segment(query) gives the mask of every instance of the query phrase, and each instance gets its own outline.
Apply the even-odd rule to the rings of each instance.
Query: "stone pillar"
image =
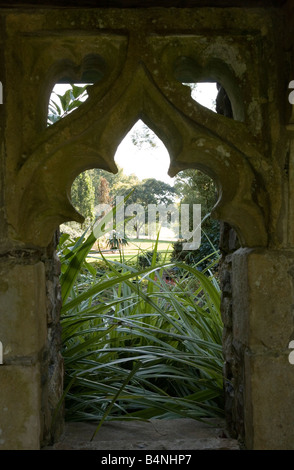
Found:
[[[58,438],[62,430],[63,422],[62,408],[53,423],[55,411],[63,391],[63,370],[60,349],[60,330],[59,317],[61,301],[58,282],[59,271],[54,249],[52,245],[47,251],[21,250],[10,251],[0,257],[0,340],[3,346],[3,364],[0,364],[0,450],[36,450]]]
[[[0,339],[3,345],[3,363],[0,367],[0,449],[5,450],[32,450],[39,449],[42,429],[41,408],[42,393],[40,360],[47,341],[46,314],[46,293],[44,264],[40,262],[29,264],[24,264],[24,260],[10,254],[9,257],[2,258],[0,265]]]
[[[244,419],[245,443],[246,448],[257,450],[294,450],[294,409],[293,405],[294,393],[294,367],[289,360],[289,342],[294,339],[293,309],[294,289],[294,250],[274,251],[263,249],[242,249],[236,250],[232,257],[232,342],[231,346],[234,350],[234,360],[230,363],[232,372],[231,385],[234,397],[235,413],[235,428],[238,429],[238,418]],[[243,404],[242,416],[238,415],[238,402]]]

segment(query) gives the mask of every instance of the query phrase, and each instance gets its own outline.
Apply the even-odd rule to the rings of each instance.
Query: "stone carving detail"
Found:
[[[224,8],[197,7],[183,8],[85,8],[21,7],[1,8],[1,82],[3,86],[3,102],[0,115],[1,151],[0,171],[1,303],[1,340],[3,344],[3,363],[0,368],[1,384],[1,448],[36,449],[60,435],[63,423],[62,416],[52,415],[62,393],[62,359],[60,353],[60,292],[53,234],[60,222],[82,219],[70,202],[70,185],[79,173],[91,167],[99,167],[115,173],[114,156],[117,146],[139,117],[162,139],[170,154],[170,176],[185,168],[198,168],[213,177],[220,192],[214,215],[223,221],[221,243],[223,258],[221,273],[225,388],[227,424],[248,449],[292,449],[294,413],[292,403],[294,383],[293,366],[289,361],[289,344],[293,340],[294,184],[293,104],[288,100],[294,75],[293,62],[293,8],[290,1],[276,8],[268,8],[264,0],[259,8],[244,7]],[[62,80],[95,83],[89,90],[89,99],[77,110],[50,128],[46,126],[48,101],[53,85]],[[220,99],[219,116],[191,100],[190,91],[183,83],[210,80],[219,83],[228,94],[231,110],[227,113]]]
[[[214,211],[215,217],[229,223],[236,231],[242,246],[266,246],[268,242],[267,223],[270,206],[266,192],[267,175],[257,171],[264,160],[261,135],[264,129],[257,122],[259,110],[256,101],[250,115],[242,99],[246,92],[254,94],[253,83],[244,85],[246,78],[250,79],[243,61],[238,58],[247,39],[242,37],[235,44],[223,37],[221,50],[227,53],[227,58],[220,53],[219,37],[209,41],[206,36],[173,36],[145,35],[143,26],[131,24],[129,34],[86,35],[49,38],[44,35],[37,43],[34,37],[21,37],[21,44],[26,52],[25,77],[37,76],[40,80],[27,88],[32,102],[28,105],[33,117],[28,119],[24,144],[25,152],[16,172],[13,206],[18,208],[11,215],[14,238],[39,246],[46,246],[60,223],[70,220],[82,221],[83,217],[73,207],[70,200],[70,186],[80,172],[96,166],[112,172],[118,171],[113,158],[120,142],[138,119],[142,119],[162,140],[168,149],[171,159],[169,173],[172,177],[185,168],[197,168],[207,173],[214,179],[219,191],[219,198]],[[73,81],[93,77],[96,82],[89,89],[89,98],[80,108],[49,128],[46,128],[46,117],[49,95],[54,83],[65,76]],[[221,82],[225,86],[231,101],[235,120],[216,114],[192,100],[189,88],[180,82],[203,80],[207,78]],[[252,126],[252,118],[257,125]]]

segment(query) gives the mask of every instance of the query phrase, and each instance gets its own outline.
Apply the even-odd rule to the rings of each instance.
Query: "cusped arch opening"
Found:
[[[143,120],[139,119],[127,134],[118,146],[114,159],[118,167],[123,168],[125,173],[129,175],[135,173],[139,179],[154,178],[159,179],[173,185],[173,179],[168,174],[170,163],[170,158],[168,150],[163,142],[159,137]]]
[[[128,196],[135,188],[135,194],[128,199],[128,203],[147,203],[154,204],[159,203],[172,202],[174,190],[173,185],[175,180],[168,175],[170,160],[168,151],[161,139],[140,119],[139,119],[120,142],[115,153],[114,158],[118,171],[113,173],[102,169],[95,168],[84,171],[77,176],[72,183],[69,192],[71,201],[76,210],[85,217],[85,222],[82,227],[76,222],[68,222],[61,227],[66,230],[68,226],[76,232],[80,232],[88,224],[94,221],[100,212],[100,204],[106,204],[112,207],[116,205],[116,198]]]
[[[189,144],[188,140],[185,142],[184,157],[188,157],[187,162],[180,163],[179,167],[173,164],[183,147],[183,138],[186,132],[180,132],[177,128],[177,123],[172,116],[166,115],[162,119],[156,103],[144,100],[140,107],[136,108],[127,115],[128,119],[122,119],[124,115],[120,112],[116,115],[111,120],[107,121],[105,126],[101,128],[99,139],[99,152],[102,152],[101,164],[105,159],[105,162],[113,161],[118,147],[121,142],[131,129],[132,124],[141,119],[149,129],[153,131],[163,143],[166,148],[170,158],[171,163],[170,168],[170,175],[175,175],[177,172],[186,168],[196,168],[206,173],[216,181],[217,171],[213,174],[206,169],[211,170],[211,166],[204,164],[192,165],[193,157],[193,153],[205,150],[206,146],[201,143],[202,138],[199,138]],[[95,167],[94,158],[93,159],[93,165],[89,162],[88,168]],[[70,191],[68,190],[69,200],[74,198],[70,196]],[[190,158],[190,153],[192,158],[191,163],[187,163]],[[93,145],[93,158],[96,152]],[[115,173],[115,163],[112,166]],[[77,208],[79,213],[84,212]],[[84,164],[81,159],[81,165],[85,165]],[[82,166],[79,172],[83,171]],[[221,189],[218,194],[221,196]],[[203,148],[198,147],[201,144]],[[100,168],[109,168],[101,166]]]
[[[141,406],[137,396],[142,395],[144,401],[142,413],[149,409],[152,417],[168,418],[166,411],[166,397],[170,397],[171,411],[175,397],[184,398],[196,392],[195,371],[197,366],[191,368],[186,377],[182,370],[182,361],[180,357],[187,344],[191,343],[191,333],[197,332],[197,304],[204,310],[207,306],[199,296],[197,281],[191,277],[184,279],[182,274],[176,270],[166,269],[141,276],[143,268],[148,269],[152,261],[155,246],[149,242],[149,249],[145,246],[137,258],[137,265],[132,264],[135,252],[138,254],[138,247],[130,257],[125,247],[124,257],[120,258],[115,249],[124,240],[111,237],[105,247],[104,256],[112,257],[106,266],[101,263],[92,278],[93,269],[88,269],[77,286],[73,295],[63,306],[63,346],[65,353],[65,390],[71,384],[70,392],[66,396],[67,419],[75,418],[82,408],[84,417],[100,417],[109,403],[109,396],[105,394],[105,388],[109,387],[111,394],[114,387],[120,387],[129,373],[130,359],[129,351],[134,352],[136,359],[141,337],[144,346],[143,359],[146,351],[146,360],[141,367],[139,361],[140,374],[135,375],[135,384],[128,379],[127,387],[128,399],[126,403],[119,397],[111,411],[110,417],[120,417],[137,411],[140,418]],[[144,127],[142,132],[136,124],[127,135],[131,144],[137,144],[138,153],[158,147],[164,149],[156,135],[141,122],[138,123]],[[87,172],[99,173],[100,203],[112,205],[115,194],[110,193],[114,180],[119,174],[120,168],[116,175],[92,169]],[[219,393],[215,393],[213,399],[207,398],[202,409],[207,409],[207,400],[215,408],[223,409],[222,390],[222,368],[220,364],[219,369]],[[101,289],[77,305],[79,294],[86,296],[88,291],[82,291],[90,284],[92,288],[100,282]],[[160,384],[153,372],[154,364],[154,357],[163,372],[170,379]],[[86,361],[70,355],[75,348],[86,353]],[[189,416],[198,415],[194,405],[188,400],[186,405]],[[219,316],[215,327],[221,344],[222,324]],[[169,359],[166,364],[166,357],[173,357],[180,359],[172,371]],[[135,186],[135,181],[127,186],[121,185],[122,196]],[[160,333],[160,343],[161,349],[158,355],[158,340],[152,341],[152,334]],[[197,370],[199,377],[199,389],[203,394],[203,381],[202,372]],[[81,408],[76,407],[76,392],[83,395],[83,400],[79,400]],[[158,263],[163,264],[165,255],[159,247],[156,254],[161,255]],[[183,324],[188,326],[187,331],[182,327],[182,318],[186,318],[187,312],[192,317]],[[165,354],[164,341],[168,344],[171,338],[173,351],[169,346]],[[129,271],[135,272],[132,278],[121,279],[124,275],[129,276]],[[142,382],[138,379],[141,373],[146,374]],[[71,321],[76,327],[73,335],[71,329]],[[72,373],[78,376],[77,382],[72,380]],[[119,341],[118,346],[114,345],[115,335]],[[181,326],[180,342],[177,324]],[[187,348],[187,355],[193,353],[193,349]],[[141,198],[140,203],[149,203],[146,199]],[[177,416],[178,410],[176,409],[170,416]],[[169,158],[167,153],[166,172],[169,164]],[[185,260],[194,264],[191,257]],[[175,302],[171,301],[174,289]],[[72,302],[76,302],[75,308],[71,309]],[[176,261],[177,248],[173,253]],[[154,413],[154,404],[156,400],[157,405]],[[155,170],[159,176],[158,165]],[[111,354],[115,348],[114,359]],[[136,275],[136,266],[140,274]],[[195,317],[195,326],[191,322]],[[176,341],[172,341],[174,332]],[[187,384],[183,389],[183,380]],[[215,361],[214,351],[211,355]],[[149,191],[150,196],[156,195]],[[115,158],[118,164],[118,154]],[[149,389],[153,392],[149,396]]]
[[[87,82],[75,83],[70,83],[68,81],[55,84],[51,92],[50,98],[48,106],[47,122],[47,126],[53,124],[61,119],[62,119],[79,107],[80,105],[88,99],[88,94],[87,87],[93,84]]]
[[[47,110],[52,114],[52,111],[59,112],[53,104],[53,110],[50,110],[50,102],[53,97],[54,91],[62,91],[69,88],[70,84],[80,87],[86,85],[92,85],[103,80],[110,72],[104,58],[98,54],[90,53],[79,59],[76,57],[65,58],[63,57],[55,61],[48,71],[47,74],[47,79],[41,90],[40,99],[40,111],[41,113],[38,120],[39,123],[43,128],[46,124],[43,118],[48,115]],[[60,107],[59,99],[57,97],[57,103]],[[62,55],[62,47],[60,52]]]
[[[218,200],[219,190],[213,178],[203,169],[190,169],[182,171],[172,178],[168,176],[170,160],[167,149],[161,140],[142,120],[138,120],[119,145],[114,158],[118,169],[117,173],[111,173],[101,169],[91,169],[80,173],[71,186],[71,201],[76,210],[85,217],[85,222],[82,226],[75,222],[69,222],[62,226],[63,229],[74,231],[81,234],[85,227],[95,220],[99,212],[101,203],[114,207],[118,197],[127,196],[135,188],[135,192],[125,204],[138,204],[144,206],[146,227],[139,233],[148,239],[147,204],[171,204],[176,202],[180,213],[180,204],[189,205],[190,214],[189,231],[193,230],[192,209],[193,205],[200,204],[203,227],[202,241],[199,249],[190,251],[186,253],[191,261],[199,262],[201,257],[209,259],[212,252],[218,250],[219,236],[219,222],[211,217],[211,212]],[[163,234],[169,234],[170,239],[174,243],[182,238],[181,231],[178,232],[178,237],[173,237],[169,230],[163,230]],[[156,240],[156,230],[151,233]]]
[[[99,195],[103,178],[107,181],[108,190],[110,193],[108,202],[116,198],[113,189],[120,177],[124,180],[120,186],[130,190],[140,179],[158,179],[174,187],[175,178],[171,178],[168,174],[170,163],[169,150],[174,151],[174,146],[170,144],[169,126],[158,126],[146,115],[142,115],[129,131],[122,133],[122,138],[114,155],[114,159],[118,168],[116,176],[101,169],[91,169],[81,172],[73,181],[68,189],[69,199],[79,214],[83,215],[86,224],[93,222],[95,215],[95,207],[104,202],[105,195]],[[66,109],[61,110],[65,116],[79,106],[82,100],[87,98],[86,84],[59,84],[54,90],[62,99],[66,99]],[[193,98],[199,101],[204,100],[210,109],[215,110],[218,89],[217,84],[189,84]],[[205,187],[209,186],[209,182],[215,181],[215,175],[210,174],[200,166],[197,170],[190,169],[200,176],[201,184],[206,177]],[[213,182],[216,204],[219,192],[217,185]],[[187,173],[191,183],[195,184],[196,178]],[[79,223],[68,222],[67,225],[79,228]],[[205,203],[205,220],[210,219],[207,213],[208,207]],[[130,184],[125,176],[136,176]],[[129,157],[123,163],[123,153]],[[63,118],[60,111],[56,119]],[[80,96],[75,96],[74,92],[81,92]],[[180,174],[179,179],[185,175]],[[72,106],[77,100],[76,106]],[[116,143],[120,140],[114,139]],[[200,175],[202,171],[202,179]]]
[[[202,68],[193,57],[183,56],[177,59],[174,65],[174,75],[176,79],[182,83],[196,84],[197,83],[217,83],[218,98],[216,100],[221,108],[224,96],[231,109],[230,113],[226,114],[222,112],[218,113],[224,115],[237,121],[243,122],[245,119],[245,113],[244,104],[236,78],[233,72],[228,65],[218,59],[212,59]]]

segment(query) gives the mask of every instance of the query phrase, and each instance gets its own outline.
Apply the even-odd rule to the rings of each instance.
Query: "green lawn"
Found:
[[[130,240],[127,245],[123,247],[123,252],[125,260],[128,260],[133,258],[142,252],[148,251],[152,251],[155,245],[155,240],[149,239],[138,239],[134,240]],[[172,242],[163,240],[158,242],[157,251],[161,253],[166,253],[168,250],[171,254],[172,248]],[[103,255],[108,259],[115,260],[120,258],[120,254],[118,250],[112,250],[106,249],[102,251]],[[98,251],[92,250],[89,257],[88,261],[92,261],[102,258]]]

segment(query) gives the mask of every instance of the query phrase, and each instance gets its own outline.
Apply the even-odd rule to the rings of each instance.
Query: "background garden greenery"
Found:
[[[111,204],[117,195],[126,195],[133,202],[150,203],[171,202],[176,194],[185,203],[201,203],[208,214],[215,201],[215,189],[211,180],[198,172],[182,171],[173,187],[151,179],[140,182],[135,175],[126,176],[121,168],[115,176],[102,170],[90,170],[79,175],[72,188],[72,202],[87,218],[90,228],[79,237],[73,238],[64,232],[61,236],[58,251],[62,266],[61,281],[63,306],[61,314],[62,336],[62,350],[65,368],[64,400],[67,420],[90,420],[102,423],[105,419],[138,419],[188,417],[199,419],[223,415],[223,387],[222,324],[220,312],[220,291],[217,279],[218,250],[217,245],[218,231],[214,223],[206,220],[205,247],[184,257],[180,247],[175,245],[172,258],[168,251],[159,253],[157,240],[151,250],[140,250],[126,261],[123,251],[119,250],[119,257],[112,261],[97,248],[97,234],[104,235],[103,229],[110,214],[96,223],[95,236],[92,229],[95,203]],[[64,95],[59,95],[60,104],[51,99],[47,124],[52,124],[82,103],[87,88],[73,85]],[[95,243],[96,252],[91,251]]]
[[[220,292],[216,280],[208,271],[202,272],[195,267],[180,263],[157,262],[157,248],[155,244],[149,267],[141,268],[139,262],[133,264],[104,260],[103,265],[90,263],[90,248],[95,239],[92,232],[87,239],[80,239],[73,243],[65,234],[61,239],[59,253],[62,264],[61,280],[63,301],[61,322],[65,371],[65,390],[66,418],[70,420],[90,420],[103,422],[104,418],[119,419],[138,419],[188,417],[199,419],[223,415],[222,348],[222,323],[220,313]]]

